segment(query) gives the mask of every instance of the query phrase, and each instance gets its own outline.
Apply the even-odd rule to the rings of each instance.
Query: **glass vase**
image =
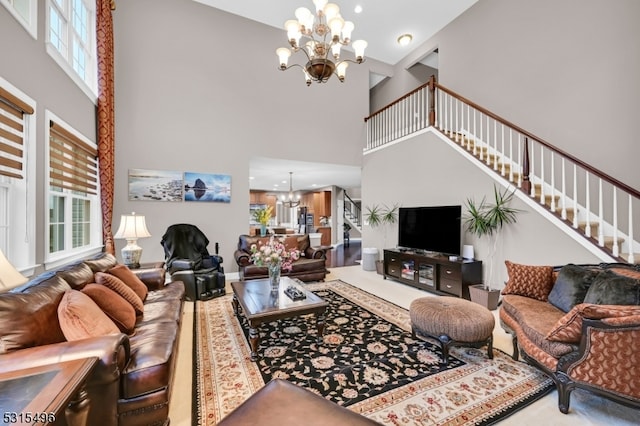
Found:
[[[281,270],[281,265],[278,261],[278,263],[272,263],[268,265],[268,273],[269,277],[270,287],[272,291],[278,291],[280,282]]]

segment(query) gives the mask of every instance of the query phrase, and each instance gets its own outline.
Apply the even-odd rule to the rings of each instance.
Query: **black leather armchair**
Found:
[[[207,249],[209,240],[199,228],[190,224],[176,224],[168,227],[161,241],[165,254],[165,266],[172,279],[183,281],[185,285],[185,296],[187,300],[206,300],[225,295],[225,280],[222,257],[217,255],[217,242],[215,255],[210,255]]]

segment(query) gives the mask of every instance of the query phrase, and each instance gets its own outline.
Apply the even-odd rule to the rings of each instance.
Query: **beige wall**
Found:
[[[479,168],[474,166],[452,147],[431,132],[423,134],[364,156],[362,181],[363,189],[363,205],[384,204],[390,206],[396,203],[404,207],[450,205],[463,205],[463,215],[466,198],[474,198],[479,202],[483,196],[493,197],[493,179]],[[516,225],[503,229],[501,246],[496,255],[494,276],[499,278],[493,286],[500,288],[506,278],[505,259],[519,263],[545,265],[560,265],[566,263],[599,263],[598,258],[585,249],[539,214],[533,211],[522,201],[514,198],[513,207],[523,210],[518,216]],[[395,247],[397,243],[397,225],[388,228],[386,243],[382,233],[367,226],[363,228],[363,247]],[[463,231],[463,244],[474,244],[476,258],[486,261],[488,252],[486,243]]]
[[[384,160],[391,151],[361,158],[365,132],[362,118],[369,114],[368,71],[390,67],[371,60],[348,69],[347,83],[306,87],[298,70],[277,72],[275,49],[283,44],[285,31],[263,26],[187,0],[140,0],[120,2],[114,14],[116,50],[116,153],[115,224],[120,214],[133,211],[149,216],[148,224],[153,237],[139,241],[144,250],[143,261],[163,258],[159,242],[163,232],[171,223],[188,222],[200,226],[213,242],[220,242],[227,270],[235,270],[231,256],[238,234],[245,230],[247,222],[249,159],[253,155],[364,166],[362,196],[364,205],[377,200],[422,204],[447,201],[443,193],[432,189],[443,177],[424,179],[420,167],[431,164],[409,154],[409,161],[417,161],[419,189],[397,193],[397,184],[389,188],[371,176],[387,176],[391,184],[408,170],[401,162]],[[634,123],[640,94],[640,51],[633,45],[640,35],[634,18],[640,15],[640,2],[633,0],[540,0],[482,0],[393,68],[392,77],[374,97],[380,106],[402,95],[417,83],[408,68],[421,56],[438,47],[440,81],[456,91],[602,169],[634,187],[640,187],[640,177],[635,166],[640,147],[635,141]],[[39,40],[33,40],[4,8],[0,8],[0,75],[38,102],[37,195],[37,235],[44,235],[45,212],[44,111],[47,107],[90,139],[95,140],[95,107],[44,51],[44,2],[39,2]],[[138,202],[127,201],[127,169],[142,168],[231,174],[232,178],[231,204]],[[586,257],[573,250],[548,251],[547,239],[556,233],[543,231],[527,247],[515,246],[511,256],[536,261]],[[462,165],[446,176],[471,182],[476,171]],[[463,199],[470,194],[469,187],[452,187],[447,196]],[[490,181],[475,188],[479,194],[491,190]],[[37,262],[41,262],[44,242],[39,238]],[[444,159],[435,165],[442,166],[455,159]]]
[[[640,39],[640,27],[637,23],[640,12],[640,3],[636,0],[538,0],[481,0],[454,21],[396,65],[393,79],[389,81],[385,90],[388,101],[402,95],[413,77],[406,69],[423,55],[438,47],[439,80],[442,84],[633,187],[640,188],[640,175],[637,171],[637,160],[640,156],[636,125],[640,95],[640,52],[635,41]]]
[[[364,118],[368,112],[368,64],[348,68],[347,81],[341,85],[336,79],[323,85],[306,86],[300,69],[279,72],[275,50],[285,42],[285,31],[269,27],[190,1],[164,0],[138,0],[134,2],[120,2],[114,14],[116,41],[116,169],[115,214],[135,211],[148,216],[147,224],[153,237],[138,242],[144,249],[143,259],[163,258],[159,240],[168,225],[184,222],[194,224],[202,229],[212,242],[219,242],[227,271],[236,270],[232,257],[239,235],[248,229],[249,184],[249,160],[253,156],[353,165],[360,166],[364,141]],[[155,169],[230,174],[232,181],[231,203],[172,203],[127,201],[127,170],[131,168]]]
[[[74,83],[68,76],[45,51],[45,1],[39,1],[38,40],[33,39],[27,32],[5,8],[0,5],[0,75],[11,84],[36,101],[36,156],[27,160],[36,166],[36,255],[35,262],[41,265],[44,261],[44,253],[46,249],[44,238],[45,233],[44,224],[48,212],[44,190],[48,177],[46,173],[48,167],[45,163],[45,124],[45,110],[49,110],[92,141],[96,141],[95,105]],[[20,218],[20,229],[16,232],[24,239],[26,233],[22,222],[25,218]]]

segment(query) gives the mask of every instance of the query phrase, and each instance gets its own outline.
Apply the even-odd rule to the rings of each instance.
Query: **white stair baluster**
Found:
[[[561,159],[561,186],[562,184],[561,193],[562,198],[561,203],[562,204],[561,211],[561,216],[564,221],[567,217],[566,206],[566,178],[565,159],[563,156]]]
[[[590,184],[589,180],[590,178],[588,170],[586,173],[586,203],[585,201],[586,223],[585,234],[587,237],[591,237],[591,222],[590,193]]]
[[[631,265],[635,263],[634,250],[634,246],[633,241],[634,243],[633,222],[633,206],[632,208],[633,199],[631,194],[629,194],[628,207],[628,215],[629,219],[628,244],[629,251],[628,256],[628,261]]]
[[[578,227],[578,200],[577,177],[577,165],[573,162],[573,213],[574,211],[573,218],[573,226],[576,230]]]
[[[612,196],[613,208],[613,243],[612,250],[613,256],[618,257],[619,255],[618,232],[618,214],[617,195],[617,191],[615,186],[612,187],[613,192]]]
[[[551,195],[550,206],[550,210],[555,213],[556,209],[555,196],[556,192],[555,183],[555,159],[554,152],[550,150],[551,162],[550,166],[551,180],[551,192],[550,197]]]
[[[544,147],[541,143],[540,146],[540,198],[539,202],[544,205],[545,195],[545,179],[544,156]]]
[[[600,246],[604,246],[604,222],[603,217],[604,213],[603,192],[602,183],[603,183],[601,178],[598,178],[599,185],[598,190],[598,221],[599,228],[598,233],[598,243]]]

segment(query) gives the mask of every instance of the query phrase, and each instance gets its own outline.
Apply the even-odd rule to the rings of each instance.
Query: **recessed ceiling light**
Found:
[[[361,13],[363,10],[362,6],[358,4],[358,5],[355,6],[354,11],[357,14]]]
[[[400,46],[405,46],[412,42],[412,35],[410,34],[404,34],[400,36],[399,36],[397,40],[398,44],[402,45]]]

